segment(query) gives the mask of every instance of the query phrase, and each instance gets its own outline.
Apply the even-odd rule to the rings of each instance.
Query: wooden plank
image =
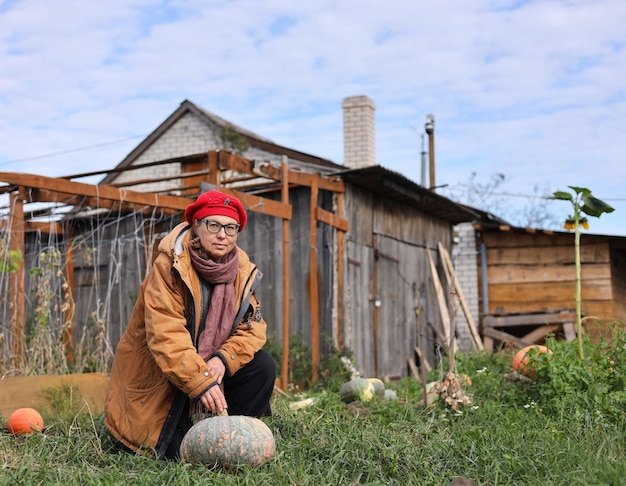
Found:
[[[445,265],[452,278],[454,286],[454,290],[459,298],[464,315],[469,328],[475,346],[480,350],[484,350],[483,344],[464,296],[451,259],[447,249],[439,242],[439,251],[442,256]]]
[[[334,192],[345,192],[345,184],[340,178],[333,178],[323,177],[318,174],[307,173],[303,172],[290,170],[288,173],[289,183],[298,185],[311,187],[315,183],[318,187],[318,189],[327,190]],[[255,167],[259,173],[269,178],[276,179],[279,169],[271,164],[267,163],[268,164],[259,164]]]
[[[415,362],[413,358],[408,358],[407,363],[411,373],[412,377],[417,380],[420,381],[420,376]]]
[[[497,315],[485,315],[483,318],[483,327],[508,327],[532,325],[540,325],[570,322],[576,320],[576,315],[574,311],[565,311],[563,312],[542,313],[532,314],[519,314],[499,316]]]
[[[551,324],[547,325],[544,325],[537,328],[525,335],[520,339],[531,342],[536,343],[541,340],[546,336],[551,333],[555,333],[561,329],[562,325],[560,324]]]
[[[247,210],[280,218],[292,220],[292,208],[290,204],[287,204],[267,198],[260,197],[250,194],[232,190],[224,187],[220,187],[220,191],[238,198]]]
[[[513,283],[509,285],[502,284],[489,286],[489,297],[490,301],[507,302],[515,303],[529,301],[535,301],[539,298],[545,301],[553,301],[551,308],[565,307],[574,303],[575,287],[575,281],[557,283]],[[582,286],[582,300],[602,300],[611,301],[612,289],[611,280],[606,279],[589,282],[585,282]],[[510,312],[507,308],[506,311]]]
[[[490,284],[509,284],[513,282],[524,283],[538,283],[572,281],[575,279],[575,267],[554,263],[534,266],[522,265],[509,265],[503,266],[489,265],[487,273],[487,279]],[[590,280],[611,278],[611,270],[609,265],[591,263],[583,266],[581,270],[581,280]]]
[[[317,220],[336,228],[342,231],[347,232],[349,228],[349,225],[347,220],[337,215],[318,207],[316,210],[316,218]]]
[[[309,259],[310,263],[309,272],[309,291],[310,305],[311,327],[311,343],[312,377],[313,383],[317,382],[319,375],[320,338],[319,331],[319,288],[318,277],[317,254],[317,222],[315,217],[318,200],[318,189],[315,183],[311,186],[310,203],[310,224],[309,247]]]
[[[424,368],[425,372],[429,373],[432,369],[432,367],[424,355],[419,347],[415,347],[414,350],[415,354],[416,354],[420,361],[420,365]]]
[[[187,164],[202,162],[206,163],[207,153],[203,151],[203,153],[196,154],[157,161],[120,167],[119,166],[112,169],[88,172],[64,176],[61,178],[66,179],[73,179],[89,177],[96,175],[108,175],[125,172],[157,166],[160,166],[177,163],[182,165],[183,167]]]
[[[49,401],[47,393],[52,389],[69,387],[74,399],[80,396],[87,404],[90,412],[97,415],[103,411],[109,380],[106,375],[99,373],[84,373],[86,374],[52,375],[31,376],[7,378],[0,380],[0,413],[7,418],[16,408],[32,407],[41,412],[45,408],[51,410],[53,404]],[[82,401],[78,407],[82,406]]]
[[[15,369],[21,369],[23,366],[26,340],[25,335],[25,266],[24,261],[25,249],[24,216],[23,202],[14,192],[10,196],[11,220],[9,250],[15,252],[21,256],[17,264],[17,269],[9,274],[9,299],[12,304],[10,307],[10,322],[11,364]]]
[[[341,230],[337,230],[336,265],[336,298],[337,302],[336,333],[335,346],[340,350],[344,350],[344,279],[345,243],[345,232]],[[338,193],[336,196],[336,206],[338,215],[343,215],[343,209],[344,193]]]
[[[456,349],[456,342],[453,336],[450,335],[450,329],[451,321],[449,313],[447,301],[441,284],[435,264],[430,251],[430,248],[426,247],[426,252],[428,257],[432,280],[436,293],[443,330],[446,342],[453,354]]]
[[[502,331],[497,330],[492,328],[484,328],[483,333],[484,335],[497,340],[503,342],[517,346],[522,347],[534,344],[534,343],[526,341],[522,339]]]
[[[98,199],[119,201],[127,203],[184,210],[189,203],[189,199],[172,196],[161,196],[151,193],[145,193],[112,187],[107,185],[93,185],[38,175],[15,173],[0,172],[0,182],[47,190],[60,195],[81,195]]]
[[[254,162],[252,161],[232,153],[221,150],[217,152],[218,156],[218,166],[220,170],[230,170],[238,173],[254,174]],[[282,170],[278,169],[276,176],[273,180],[280,181],[281,179]]]
[[[557,246],[553,246],[537,248],[523,248],[489,247],[487,251],[487,258],[490,265],[516,265],[523,263],[535,265],[540,264],[566,263],[573,264],[575,257],[573,244],[569,252],[563,247]],[[585,243],[581,245],[581,263],[610,263],[610,249],[608,243]]]
[[[488,247],[506,247],[511,248],[515,247],[530,248],[552,246],[556,245],[566,247],[570,249],[574,247],[574,237],[573,233],[565,234],[520,233],[516,232],[482,232],[482,239]]]
[[[512,301],[505,301],[489,300],[489,314],[501,314],[505,312],[516,313],[525,313],[548,312],[554,310],[555,306],[564,307],[568,307],[573,305],[574,301],[573,297],[564,301],[547,300],[542,298],[542,296],[538,296],[535,300],[511,302]],[[594,315],[603,318],[612,319],[614,318],[610,302],[609,300],[584,300],[582,303],[582,311],[584,315]]]

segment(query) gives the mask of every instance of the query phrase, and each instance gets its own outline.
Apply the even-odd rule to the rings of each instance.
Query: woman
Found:
[[[236,244],[238,233],[244,229],[248,217],[240,200],[215,190],[201,194],[185,211],[186,223],[182,223],[160,242],[153,267],[143,283],[126,329],[116,349],[105,407],[105,426],[127,450],[154,453],[157,457],[176,458],[184,434],[203,413],[216,414],[227,410],[230,415],[267,416],[271,414],[270,403],[276,372],[274,360],[262,348],[266,341],[266,325],[254,292],[262,274]]]

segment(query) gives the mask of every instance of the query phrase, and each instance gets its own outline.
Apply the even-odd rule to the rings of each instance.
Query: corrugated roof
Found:
[[[367,167],[342,171],[332,174],[339,176],[345,181],[404,204],[418,209],[426,213],[450,222],[454,224],[476,220],[480,215],[466,206],[461,205],[422,186],[394,171],[385,168],[379,165]]]
[[[515,226],[510,224],[496,221],[489,221],[482,219],[474,222],[474,229],[486,232],[507,232],[544,235],[566,235],[574,237],[574,232],[570,231],[553,230],[547,229]],[[626,249],[626,237],[613,235],[607,235],[584,232],[580,236],[585,239],[589,238],[609,241],[617,248]]]

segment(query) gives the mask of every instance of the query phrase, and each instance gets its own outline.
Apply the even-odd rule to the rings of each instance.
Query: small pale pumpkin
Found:
[[[343,384],[340,389],[340,398],[345,403],[350,403],[359,400],[362,402],[369,402],[375,395],[375,387],[371,382],[364,378],[355,378]]]
[[[512,367],[514,370],[522,373],[529,377],[534,377],[535,373],[534,370],[534,366],[529,356],[529,351],[532,349],[536,355],[543,353],[552,354],[552,351],[545,346],[541,345],[530,345],[519,350],[514,356],[512,363]]]
[[[180,448],[180,458],[185,462],[203,464],[209,466],[220,466],[228,469],[244,465],[257,467],[271,459],[275,454],[275,440],[270,428],[261,420],[253,417],[243,416],[214,416],[202,420],[193,425],[183,438]]]
[[[37,431],[43,431],[44,427],[43,417],[34,408],[19,408],[12,413],[8,418],[7,425],[9,432],[16,436],[21,435],[29,435]]]

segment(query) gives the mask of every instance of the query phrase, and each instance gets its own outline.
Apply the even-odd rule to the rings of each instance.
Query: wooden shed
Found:
[[[480,223],[475,225],[479,274],[477,278],[480,298],[482,331],[489,348],[498,343],[512,343],[518,345],[539,342],[550,332],[572,340],[572,325],[575,320],[575,254],[573,233],[522,228],[503,224]],[[593,340],[607,334],[606,322],[626,320],[626,238],[583,233],[581,237],[581,277],[582,311],[586,331]]]

